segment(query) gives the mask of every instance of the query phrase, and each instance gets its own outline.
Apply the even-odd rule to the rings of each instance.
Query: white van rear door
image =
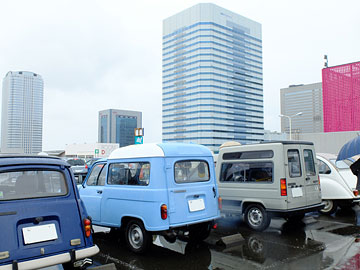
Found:
[[[292,209],[306,206],[306,198],[305,177],[303,167],[301,148],[297,147],[293,145],[284,145],[285,152],[284,152],[286,163],[285,169],[286,173],[287,192],[288,204],[288,209]]]
[[[312,205],[317,204],[321,202],[321,194],[320,192],[318,175],[316,172],[315,165],[315,154],[313,148],[307,145],[303,145],[302,147],[304,168],[305,178],[305,184],[307,205]]]

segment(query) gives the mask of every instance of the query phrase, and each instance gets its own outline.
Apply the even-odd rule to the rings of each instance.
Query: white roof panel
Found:
[[[150,143],[148,144],[144,144],[132,145],[119,148],[113,151],[108,158],[109,159],[121,159],[131,158],[152,157],[163,157],[165,156],[163,151],[161,147],[154,143]]]

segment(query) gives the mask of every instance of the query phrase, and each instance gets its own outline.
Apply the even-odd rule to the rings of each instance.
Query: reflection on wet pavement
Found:
[[[94,234],[94,241],[99,246],[101,251],[94,259],[95,265],[111,263],[115,263],[117,269],[340,269],[345,270],[360,269],[360,231],[357,220],[359,211],[356,207],[354,211],[339,211],[331,216],[324,216],[316,214],[308,215],[304,218],[303,222],[299,224],[274,219],[268,229],[261,233],[248,230],[239,217],[233,217],[223,218],[218,221],[218,229],[212,232],[210,236],[204,243],[188,243],[186,239],[178,240],[171,244],[162,237],[154,237],[154,244],[149,252],[143,255],[136,255],[127,250],[124,243],[110,233],[102,232]]]

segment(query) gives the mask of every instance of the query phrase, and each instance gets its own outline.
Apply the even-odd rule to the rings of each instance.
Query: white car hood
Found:
[[[357,181],[357,177],[352,173],[350,169],[338,169],[338,170],[340,174],[343,178],[347,184],[351,189],[355,189],[356,187]]]

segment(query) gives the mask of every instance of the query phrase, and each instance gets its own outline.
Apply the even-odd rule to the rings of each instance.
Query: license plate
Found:
[[[205,209],[205,206],[204,201],[201,197],[200,199],[190,200],[188,202],[190,212],[200,211]]]
[[[58,239],[55,224],[45,224],[47,225],[42,225],[36,226],[26,227],[22,229],[24,241],[25,244],[29,244],[41,242]]]
[[[302,197],[303,195],[302,187],[295,187],[297,188],[293,188],[291,189],[292,193],[292,197]]]

